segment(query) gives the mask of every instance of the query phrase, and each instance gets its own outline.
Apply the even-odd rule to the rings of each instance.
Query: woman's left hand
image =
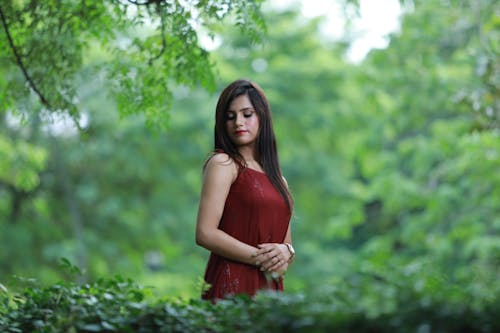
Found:
[[[258,245],[259,250],[255,253],[255,258],[257,266],[260,266],[261,271],[277,271],[281,267],[286,264],[287,264],[291,256],[286,245],[281,243],[266,243]]]

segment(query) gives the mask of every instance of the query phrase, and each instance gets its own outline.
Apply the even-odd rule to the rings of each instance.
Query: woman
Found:
[[[259,289],[283,290],[283,276],[294,256],[294,250],[291,244],[290,220],[292,209],[292,199],[285,180],[282,176],[279,164],[270,108],[264,93],[258,85],[248,80],[237,80],[226,87],[222,92],[217,103],[215,119],[215,151],[204,165],[203,182],[197,220],[196,237],[197,244],[211,251],[205,274],[205,280],[211,287],[203,293],[202,298],[214,301],[229,295],[242,294],[254,295]]]

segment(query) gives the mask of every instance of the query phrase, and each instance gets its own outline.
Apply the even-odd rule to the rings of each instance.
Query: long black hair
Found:
[[[262,89],[254,82],[247,80],[236,80],[227,86],[222,92],[218,100],[215,117],[214,142],[214,150],[218,151],[222,150],[239,163],[245,165],[245,161],[239,152],[237,147],[231,140],[229,136],[225,125],[227,120],[227,112],[232,101],[236,98],[242,95],[247,95],[255,110],[259,120],[259,132],[256,141],[257,160],[273,185],[278,191],[284,199],[290,211],[292,211],[293,203],[292,197],[282,176],[278,157],[276,139],[272,123],[272,119],[270,107],[266,97]]]

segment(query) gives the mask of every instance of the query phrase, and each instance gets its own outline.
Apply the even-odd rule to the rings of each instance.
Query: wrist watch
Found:
[[[293,247],[290,243],[284,243],[287,247],[291,255],[288,261],[289,264],[292,260],[293,260],[295,255],[295,251]]]

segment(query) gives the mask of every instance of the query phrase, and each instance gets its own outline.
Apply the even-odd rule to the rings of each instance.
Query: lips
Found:
[[[234,133],[237,137],[238,136],[242,135],[248,132],[245,130],[237,130],[239,131],[235,131]]]

